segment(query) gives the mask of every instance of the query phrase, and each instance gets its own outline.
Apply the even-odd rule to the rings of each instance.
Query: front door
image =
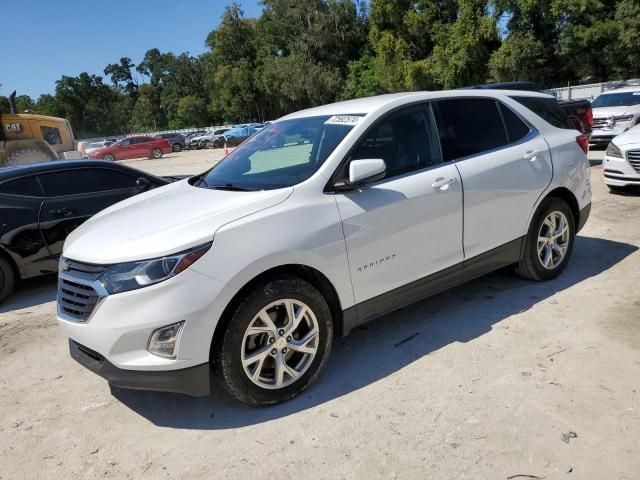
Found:
[[[343,194],[337,193],[335,197],[343,223],[352,282],[356,304],[372,300],[384,293],[391,292],[380,308],[390,311],[398,299],[414,299],[400,288],[459,263],[463,260],[462,245],[462,186],[455,164],[443,163],[433,113],[429,103],[404,108],[382,119],[366,133],[349,160],[380,158],[387,164],[386,177],[364,189]]]
[[[57,258],[61,253],[65,239],[71,232],[89,218],[104,209],[139,192],[135,184],[137,177],[110,169],[98,168],[82,168],[78,169],[51,172],[39,175],[46,196],[40,212],[39,225],[43,237],[52,256]]]

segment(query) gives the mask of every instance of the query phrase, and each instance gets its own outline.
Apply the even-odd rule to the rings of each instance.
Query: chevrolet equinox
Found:
[[[550,96],[531,92],[499,91],[445,91],[392,94],[327,105],[288,115],[258,132],[207,172],[124,200],[93,216],[68,236],[59,265],[58,318],[73,358],[114,385],[125,388],[178,392],[200,397],[211,392],[211,372],[236,399],[251,405],[269,405],[292,398],[315,381],[329,355],[333,337],[345,335],[360,324],[499,268],[512,265],[521,276],[542,282],[560,276],[570,258],[576,234],[588,219],[592,199],[586,138],[570,127]],[[546,107],[534,111],[526,107],[537,102]]]

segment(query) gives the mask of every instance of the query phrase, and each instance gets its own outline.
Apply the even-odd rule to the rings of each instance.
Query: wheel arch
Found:
[[[580,210],[579,205],[577,199],[573,193],[569,189],[565,187],[559,187],[549,192],[545,195],[544,199],[552,197],[559,198],[565,201],[569,206],[571,210],[574,217],[575,228],[578,228],[578,225],[580,225]]]
[[[342,336],[343,326],[343,313],[339,296],[333,284],[324,274],[315,268],[301,264],[287,264],[271,268],[257,275],[240,288],[226,305],[215,328],[210,348],[209,356],[210,360],[214,349],[218,345],[227,326],[236,308],[249,293],[258,286],[279,278],[288,277],[295,277],[305,281],[314,286],[326,299],[331,312],[334,331],[334,336]]]

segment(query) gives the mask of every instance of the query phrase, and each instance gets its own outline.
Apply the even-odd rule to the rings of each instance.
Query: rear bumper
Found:
[[[210,368],[208,363],[177,370],[155,371],[141,371],[121,369],[115,366],[98,353],[70,339],[69,341],[70,355],[80,364],[105,379],[112,385],[123,388],[180,393],[196,397],[206,396],[210,395]]]
[[[580,210],[578,226],[577,225],[577,230],[578,232],[583,228],[587,221],[590,215],[591,207],[591,203],[589,203],[581,210]]]

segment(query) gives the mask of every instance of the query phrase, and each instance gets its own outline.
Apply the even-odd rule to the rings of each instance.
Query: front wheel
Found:
[[[160,159],[163,155],[163,153],[161,149],[153,149],[151,153],[151,157],[154,159]]]
[[[330,352],[333,331],[331,314],[326,301],[319,291],[307,282],[293,277],[285,277],[265,284],[255,290],[240,304],[232,315],[220,340],[213,350],[213,369],[225,388],[239,401],[252,406],[265,406],[291,399],[315,381]]]
[[[530,226],[520,260],[517,267],[517,273],[526,278],[541,281],[550,280],[560,275],[566,267],[572,253],[576,233],[574,216],[568,204],[560,198],[550,197],[543,201],[535,215]]]
[[[182,145],[179,143],[175,143],[174,145],[173,143],[172,150],[174,152],[181,152],[182,150]]]
[[[12,293],[15,287],[16,278],[14,270],[10,264],[4,258],[0,257],[0,303]]]
[[[114,161],[115,159],[115,157],[111,154],[105,154],[102,159],[106,161]]]

